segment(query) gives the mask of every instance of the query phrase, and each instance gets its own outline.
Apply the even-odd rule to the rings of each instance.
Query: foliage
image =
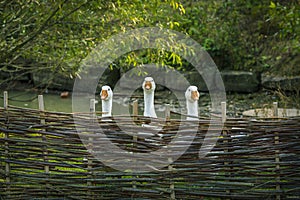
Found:
[[[37,73],[42,70],[62,74],[66,76],[75,77],[79,71],[79,64],[91,51],[95,47],[101,42],[115,34],[136,28],[154,26],[176,30],[188,35],[200,43],[210,54],[220,69],[239,69],[259,72],[272,70],[278,73],[293,74],[300,74],[299,62],[300,38],[299,34],[300,30],[300,5],[299,0],[286,1],[282,0],[263,0],[259,1],[249,0],[213,0],[209,1],[171,0],[160,1],[156,0],[127,0],[123,1],[117,0],[99,1],[93,0],[89,1],[85,0],[72,1],[64,0],[29,1],[25,0],[0,0],[1,13],[0,18],[2,24],[0,30],[0,63],[1,71],[11,74],[10,80],[29,73]],[[126,69],[148,63],[158,63],[174,67],[179,70],[192,70],[190,64],[173,52],[169,52],[162,49],[152,50],[148,49],[129,53],[113,63],[111,67]]]
[[[0,54],[1,71],[10,72],[18,72],[22,75],[31,72],[37,72],[46,69],[55,73],[59,73],[73,77],[78,73],[79,64],[98,43],[119,32],[123,32],[129,29],[151,26],[155,25],[163,27],[168,26],[175,29],[178,23],[173,19],[173,14],[177,12],[180,14],[184,14],[184,9],[181,4],[174,0],[159,1],[155,0],[147,1],[130,0],[126,1],[113,0],[109,1],[89,1],[85,0],[75,1],[62,0],[32,1],[21,0],[15,1],[3,1],[0,2],[2,10],[0,18],[3,23],[0,29],[1,33]]]
[[[299,36],[300,20],[300,5],[298,0],[294,1],[280,1],[274,2],[267,0],[258,1],[246,0],[248,1],[240,0],[214,0],[209,3],[205,1],[193,2],[186,4],[186,12],[190,15],[185,25],[187,32],[199,41],[209,52],[221,69],[232,69],[262,72],[263,71],[274,70],[278,73],[287,73],[287,68],[290,68],[290,73],[294,73],[300,74],[299,67],[299,43],[300,39]],[[292,65],[292,62],[297,62]]]

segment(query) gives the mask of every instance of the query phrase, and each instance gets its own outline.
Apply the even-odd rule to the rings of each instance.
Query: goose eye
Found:
[[[110,91],[110,88],[107,90]]]

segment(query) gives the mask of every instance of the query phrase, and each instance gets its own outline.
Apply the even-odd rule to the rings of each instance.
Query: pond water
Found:
[[[273,101],[279,102],[279,107],[291,108],[299,106],[299,98],[292,102],[283,101],[280,97],[269,92],[258,92],[260,93],[242,94],[227,94],[227,115],[230,117],[242,117],[244,111],[251,109],[264,108],[272,108]],[[158,117],[164,117],[165,105],[170,103],[171,111],[186,114],[186,108],[179,105],[185,105],[184,99],[177,99],[168,91],[159,91],[155,93],[155,107]],[[113,108],[112,112],[115,116],[132,112],[132,102],[137,99],[139,103],[139,114],[143,114],[143,95],[141,91],[136,91],[130,98],[123,94],[114,94]],[[12,90],[8,91],[9,101],[9,105],[14,105],[14,106],[38,109],[38,92],[29,90],[27,91],[16,91]],[[45,110],[61,112],[72,112],[72,102],[71,95],[67,98],[61,98],[59,92],[43,93],[44,99]],[[205,117],[209,116],[211,105],[210,97],[208,93],[200,93],[199,108],[199,115]],[[101,101],[98,94],[95,99],[99,102],[96,106],[96,111],[101,111]],[[173,114],[171,118],[178,118],[180,115]],[[1,97],[3,97],[3,91],[1,91]]]
[[[32,91],[17,91],[11,90],[13,91],[8,91],[8,101],[9,105],[17,106],[20,107],[38,109],[38,97],[39,93]],[[45,110],[50,111],[63,112],[72,113],[72,101],[71,94],[66,98],[61,98],[59,93],[52,92],[50,93],[45,93],[43,94]],[[143,98],[140,93],[132,98],[124,97],[124,95],[114,95],[113,106],[112,113],[116,115],[121,115],[127,113],[131,113],[132,109],[132,102],[137,99],[139,103],[139,114],[143,114]],[[159,100],[157,100],[156,110],[158,117],[164,117],[165,105],[159,106]],[[99,95],[96,95],[96,99],[99,103],[96,104],[96,110],[101,112],[101,101]],[[173,109],[176,107],[176,111],[180,113],[177,106],[173,105]],[[1,91],[1,96],[3,100],[3,91]]]
[[[27,92],[21,91],[8,91],[8,104],[11,105],[21,107],[38,109],[38,97],[39,93],[32,91],[25,91]],[[48,93],[44,94],[43,93],[44,99],[45,110],[51,111],[66,112],[71,112],[72,110],[72,102],[70,98],[61,98],[59,94],[53,93]],[[1,93],[3,94],[3,90]]]

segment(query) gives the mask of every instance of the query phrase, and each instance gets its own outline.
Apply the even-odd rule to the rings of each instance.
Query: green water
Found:
[[[291,97],[288,100],[280,98],[273,94],[262,92],[257,93],[245,94],[235,94],[227,95],[227,114],[231,117],[237,117],[241,116],[243,111],[250,109],[262,108],[263,107],[271,108],[274,101],[279,102],[279,107],[288,108],[299,108],[300,104],[299,98]],[[39,93],[31,90],[29,91],[8,91],[9,105],[28,108],[38,109],[38,97]],[[50,111],[65,112],[72,113],[72,102],[71,95],[67,98],[61,98],[59,93],[52,92],[52,93],[43,93],[45,110]],[[114,95],[113,106],[112,111],[113,115],[120,115],[132,113],[132,104],[133,100],[137,99],[139,103],[139,114],[143,115],[143,100],[142,93],[137,93],[135,98],[131,99],[122,95]],[[171,110],[180,113],[186,113],[185,108],[180,108],[176,99],[171,95],[166,94],[166,92],[158,92],[155,97],[156,114],[160,117],[164,117],[164,105],[167,103],[171,105]],[[209,94],[201,93],[199,103],[199,112],[200,116],[209,116],[209,113],[211,106]],[[99,102],[96,106],[96,111],[101,111],[101,101],[98,94],[95,99]],[[2,104],[0,101],[0,106],[3,107],[3,98],[1,98]],[[0,97],[3,97],[3,91],[0,91]],[[177,115],[173,115],[172,118],[177,118]]]
[[[39,105],[38,104],[38,97],[39,93],[30,91],[8,91],[8,104],[14,106],[28,108],[38,109]],[[44,93],[43,95],[45,111],[50,111],[63,112],[72,113],[72,99],[70,94],[68,98],[61,98],[59,93]],[[130,114],[132,111],[132,100],[126,100],[120,97],[114,97],[112,112],[115,115]],[[99,103],[96,104],[96,111],[101,111],[101,101],[98,95],[96,99]],[[139,109],[139,114],[142,115],[142,98],[138,101],[140,102]],[[157,111],[157,115],[160,117],[164,117],[164,111]],[[0,91],[1,93],[2,104],[0,104],[1,108],[3,105],[3,91]]]
[[[17,91],[8,91],[8,104],[11,105],[21,107],[29,108],[38,109],[38,97],[39,93],[30,91],[31,92]],[[60,94],[52,93],[50,94],[43,94],[45,110],[49,111],[66,112],[72,112],[72,102],[71,98],[62,98],[61,99]],[[2,100],[3,98],[3,92],[2,90],[1,94]]]

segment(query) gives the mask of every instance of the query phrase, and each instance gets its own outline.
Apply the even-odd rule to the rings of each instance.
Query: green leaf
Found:
[[[275,3],[271,1],[270,4],[270,6],[269,7],[273,9],[276,8],[276,4]]]

